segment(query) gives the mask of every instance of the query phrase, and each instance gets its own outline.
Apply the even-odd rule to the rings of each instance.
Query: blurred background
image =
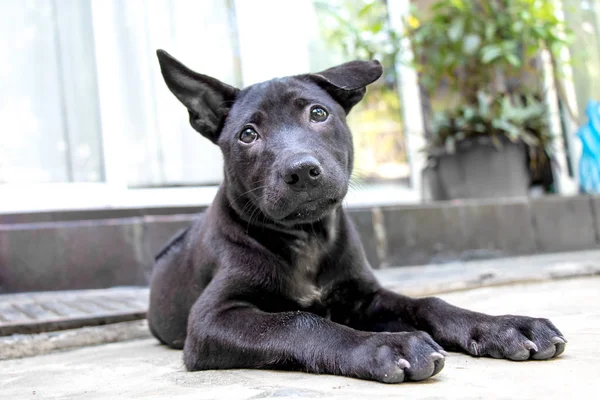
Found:
[[[438,173],[421,172],[429,161],[453,164],[447,158],[461,142],[470,142],[473,136],[526,143],[529,167],[521,182],[514,181],[502,190],[527,194],[532,185],[545,192],[576,193],[580,146],[575,137],[576,128],[586,121],[585,105],[600,92],[599,0],[554,1],[346,0],[325,1],[143,0],[3,0],[0,4],[2,64],[0,68],[0,117],[4,127],[0,143],[0,183],[3,197],[0,212],[153,205],[195,205],[208,202],[222,176],[220,151],[189,128],[184,110],[163,85],[154,52],[163,47],[192,68],[240,88],[277,76],[317,71],[351,59],[381,59],[386,71],[383,79],[372,86],[364,102],[350,116],[357,153],[355,180],[374,191],[379,202],[417,202],[429,198],[489,195],[476,188],[435,193],[440,185],[463,185],[455,182],[439,182]],[[349,201],[363,202],[374,197],[354,192]],[[500,106],[506,96],[511,107]]]
[[[220,150],[189,127],[186,112],[163,83],[154,51],[161,47],[193,69],[240,88],[278,76],[318,71],[352,59],[380,59],[386,72],[349,116],[356,149],[354,184],[346,202],[359,227],[372,265],[376,268],[464,259],[599,248],[600,204],[597,197],[583,195],[598,190],[600,70],[600,0],[53,0],[0,0],[0,8],[0,236],[0,292],[88,288],[147,283],[152,256],[170,235],[191,222],[192,214],[209,205],[223,176]]]

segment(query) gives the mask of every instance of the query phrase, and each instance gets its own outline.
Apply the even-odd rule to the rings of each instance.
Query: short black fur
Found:
[[[159,261],[161,258],[167,254],[183,241],[183,240],[190,229],[190,227],[181,230],[176,233],[163,247],[155,256],[154,259],[155,262]]]
[[[190,370],[236,368],[279,368],[340,375],[391,383],[428,379],[444,367],[444,348],[474,355],[522,360],[551,358],[563,353],[566,341],[549,320],[510,315],[491,316],[458,308],[436,298],[413,299],[382,288],[374,277],[353,224],[342,207],[353,166],[352,138],[345,116],[363,97],[367,86],[382,74],[381,65],[375,61],[355,61],[317,73],[275,79],[240,90],[192,71],[163,51],[158,52],[161,69],[168,87],[188,109],[193,127],[220,147],[224,158],[224,180],[210,208],[186,231],[176,236],[157,257],[152,278],[148,318],[151,331],[163,344],[184,350],[184,365]],[[311,118],[315,106],[326,120]],[[249,129],[249,141],[240,140],[242,132]]]

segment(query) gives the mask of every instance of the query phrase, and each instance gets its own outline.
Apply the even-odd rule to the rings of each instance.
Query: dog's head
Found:
[[[158,56],[163,76],[169,89],[188,108],[190,123],[193,128],[219,146],[224,156],[227,197],[242,215],[258,211],[271,220],[285,225],[312,222],[320,219],[340,204],[346,194],[353,165],[353,150],[351,133],[346,123],[346,115],[364,96],[367,86],[382,75],[382,67],[378,61],[353,61],[318,73],[279,78],[253,85],[241,90],[189,69],[164,51],[158,50]]]

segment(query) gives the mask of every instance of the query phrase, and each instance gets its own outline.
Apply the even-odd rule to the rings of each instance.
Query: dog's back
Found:
[[[167,243],[156,255],[154,261],[157,262],[163,257],[169,253],[176,250],[180,248],[183,242],[185,237],[191,228],[189,227],[181,230],[176,233]]]
[[[148,322],[151,333],[162,343],[174,348],[182,349],[185,339],[188,315],[193,302],[198,298],[204,288],[197,285],[188,285],[187,283],[193,281],[199,282],[195,278],[198,272],[192,269],[189,249],[193,240],[194,232],[201,232],[204,225],[205,214],[201,213],[190,226],[176,233],[156,255],[152,271],[150,299],[150,305],[148,313]]]

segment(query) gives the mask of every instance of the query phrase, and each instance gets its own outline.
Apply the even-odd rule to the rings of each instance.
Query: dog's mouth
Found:
[[[314,223],[326,217],[340,207],[348,189],[341,176],[337,179],[334,177],[316,186],[303,191],[291,190],[287,184],[283,186],[281,180],[277,179],[262,186],[258,186],[260,190],[250,190],[247,197],[260,212],[266,223],[270,222],[287,226],[291,226]],[[251,217],[255,211],[244,207]]]
[[[333,198],[321,198],[307,201],[299,205],[291,212],[279,220],[282,222],[291,223],[307,223],[314,222],[322,218],[340,204],[339,199]]]

